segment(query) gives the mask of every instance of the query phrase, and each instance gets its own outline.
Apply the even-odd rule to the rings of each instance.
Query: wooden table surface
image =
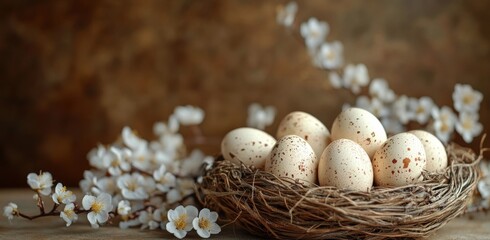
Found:
[[[65,227],[65,222],[58,216],[40,218],[32,221],[15,217],[11,224],[4,216],[0,217],[0,239],[51,239],[55,236],[60,239],[170,239],[175,237],[165,231],[154,231],[135,229],[128,229],[122,230],[115,226],[104,226],[97,229],[92,229],[89,224],[85,215],[79,215],[79,221],[73,224],[69,227]],[[453,220],[428,239],[490,239],[490,214],[478,213],[479,214],[466,215]],[[28,189],[0,189],[0,205],[3,214],[3,209],[9,202],[13,202],[17,204],[22,213],[37,214],[38,211],[32,198],[33,193]],[[223,228],[221,233],[210,237],[216,239],[260,239],[249,234],[237,226],[228,226]],[[185,239],[199,239],[199,237],[194,231]],[[81,198],[81,194],[77,194],[78,200]]]

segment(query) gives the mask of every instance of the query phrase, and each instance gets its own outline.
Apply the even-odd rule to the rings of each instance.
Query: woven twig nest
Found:
[[[205,173],[202,184],[198,188],[201,202],[211,209],[220,211],[230,222],[237,223],[246,230],[255,235],[278,238],[302,238],[311,239],[421,237],[429,235],[463,212],[479,178],[476,164],[481,158],[468,149],[452,144],[447,147],[449,165],[443,173],[435,174],[423,172],[424,180],[416,184],[396,188],[374,187],[369,193],[338,189],[334,187],[307,187],[289,178],[278,177],[270,173],[242,165],[235,165],[221,158],[217,160],[212,168]]]

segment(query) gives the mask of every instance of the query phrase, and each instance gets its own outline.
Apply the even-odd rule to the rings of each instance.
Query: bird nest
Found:
[[[198,187],[198,198],[204,206],[219,211],[229,222],[237,223],[250,233],[264,237],[283,238],[329,239],[364,238],[421,237],[429,235],[457,216],[463,213],[477,183],[479,176],[477,164],[483,156],[478,156],[471,150],[452,144],[447,147],[449,166],[439,174],[423,173],[424,181],[415,184],[399,187],[373,187],[370,192],[353,191],[327,186],[308,187],[290,178],[276,176],[270,173],[243,165],[239,166],[219,158],[210,170],[205,173],[202,183]]]

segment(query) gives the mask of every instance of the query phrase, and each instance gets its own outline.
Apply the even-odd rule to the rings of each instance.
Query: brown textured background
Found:
[[[124,125],[130,125],[146,138],[152,137],[152,126],[155,121],[165,120],[176,105],[193,104],[202,107],[207,113],[203,127],[205,135],[218,139],[233,128],[245,125],[247,106],[254,101],[278,107],[278,118],[293,110],[302,110],[312,113],[329,126],[345,101],[353,104],[354,98],[347,91],[330,89],[325,72],[314,68],[298,36],[275,23],[276,8],[282,1],[60,1],[19,1],[0,2],[0,186],[24,186],[27,173],[42,169],[53,173],[55,179],[76,186],[88,164],[86,153],[98,143],[110,143],[115,139]],[[300,1],[296,25],[312,16],[329,22],[331,30],[327,40],[339,40],[344,43],[345,57],[350,62],[367,64],[371,77],[385,77],[397,93],[416,97],[429,95],[440,105],[451,105],[453,87],[456,82],[468,83],[485,94],[480,113],[486,132],[490,119],[489,104],[490,90],[490,1]],[[211,144],[205,148],[211,154],[218,152],[218,146]],[[277,123],[267,130],[273,132]]]

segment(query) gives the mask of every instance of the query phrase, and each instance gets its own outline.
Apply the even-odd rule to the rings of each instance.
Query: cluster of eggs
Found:
[[[373,185],[382,186],[402,186],[422,181],[422,171],[437,172],[447,167],[447,156],[443,144],[433,135],[425,131],[417,130],[401,133],[388,137],[381,123],[374,115],[367,111],[359,108],[348,108],[340,113],[335,119],[330,132],[324,124],[312,115],[304,112],[293,112],[289,114],[281,121],[275,138],[263,131],[251,128],[239,128],[231,131],[223,139],[221,145],[222,154],[225,159],[237,164],[243,164],[270,172],[280,177],[289,177],[307,185],[334,186],[338,188],[362,191],[369,191]]]

